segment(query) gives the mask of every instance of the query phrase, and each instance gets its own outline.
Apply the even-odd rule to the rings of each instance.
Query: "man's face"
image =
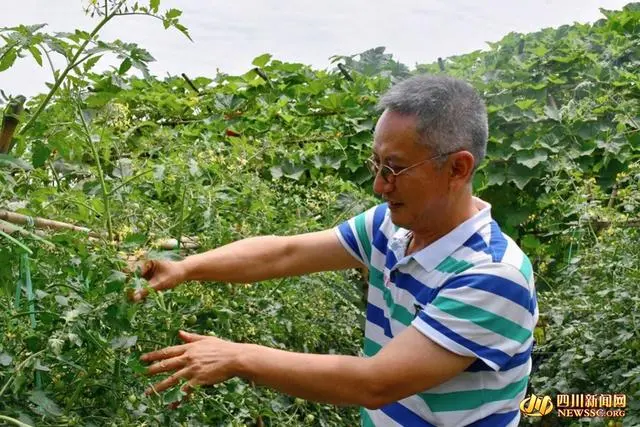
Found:
[[[374,181],[374,191],[388,202],[393,223],[407,229],[413,229],[420,226],[446,208],[448,197],[448,177],[447,168],[439,166],[435,158],[418,165],[397,176],[389,174],[387,183],[379,172]],[[416,117],[385,111],[377,123],[374,138],[373,158],[378,164],[390,166],[396,172],[432,157],[436,154],[420,143]]]

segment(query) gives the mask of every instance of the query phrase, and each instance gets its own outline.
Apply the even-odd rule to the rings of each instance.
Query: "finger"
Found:
[[[201,335],[190,333],[180,330],[179,333],[180,338],[185,342],[189,343],[192,342],[199,341],[210,337]]]
[[[138,264],[137,268],[140,272],[141,277],[149,281],[149,287],[152,289],[160,290],[156,283],[152,283],[150,280],[152,279],[156,272],[158,267],[158,262],[154,260],[148,260],[142,264]],[[149,288],[145,287],[129,294],[129,299],[135,302],[140,302],[148,296],[149,292]]]
[[[145,391],[145,395],[150,395],[154,393],[160,393],[174,386],[182,379],[188,379],[190,374],[189,373],[189,368],[183,368],[183,369],[175,373],[169,377],[164,380],[157,383],[150,388]]]
[[[140,360],[146,362],[152,362],[158,360],[168,359],[182,355],[187,349],[187,344],[181,345],[163,348],[163,349],[148,353],[145,354],[140,357]]]
[[[146,298],[149,292],[149,290],[145,288],[143,288],[131,293],[130,292],[129,298],[134,302],[139,302]]]
[[[147,280],[150,280],[156,272],[158,265],[157,261],[153,260],[147,260],[142,267],[141,277],[142,277]]]
[[[183,368],[186,364],[185,360],[181,357],[177,357],[169,359],[162,360],[151,365],[146,371],[147,375],[155,375],[159,373],[177,370]]]

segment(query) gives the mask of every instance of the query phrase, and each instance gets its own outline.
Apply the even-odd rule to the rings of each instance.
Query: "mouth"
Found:
[[[404,204],[399,202],[397,202],[387,201],[388,205],[388,206],[391,210],[395,210],[405,205]]]

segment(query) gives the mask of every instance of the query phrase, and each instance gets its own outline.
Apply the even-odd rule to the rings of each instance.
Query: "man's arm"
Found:
[[[236,375],[275,389],[287,394],[311,400],[340,405],[360,405],[371,409],[375,409],[446,382],[467,368],[476,359],[450,352],[437,344],[412,327],[409,327],[388,344],[377,354],[371,358],[293,353],[265,347],[249,345],[246,351],[239,358],[239,364]]]
[[[206,280],[235,283],[249,283],[276,278],[302,275],[315,272],[361,267],[362,266],[341,244],[333,229],[291,236],[266,236],[244,239],[201,254],[190,256],[179,263],[184,270],[185,280]]]
[[[176,371],[171,376],[155,385],[153,390],[160,392],[176,385],[182,379],[188,381],[188,388],[198,385],[213,385],[234,377],[241,377],[290,395],[315,401],[341,405],[357,405],[375,409],[443,383],[457,375],[469,366],[476,358],[455,354],[443,348],[411,326],[387,344],[376,356],[369,358],[350,356],[309,354],[289,352],[251,344],[234,343],[212,337],[180,332],[180,336],[186,344],[162,349],[142,356],[143,361],[155,363],[149,367],[148,374]]]
[[[150,288],[160,291],[173,288],[183,282],[193,280],[215,281],[233,283],[249,283],[276,278],[301,275],[316,272],[361,267],[361,263],[342,246],[334,230],[328,230],[291,236],[267,236],[247,238],[200,254],[190,256],[179,262],[167,261],[150,261],[145,265],[143,276],[149,280]],[[143,288],[130,295],[133,301],[140,301],[146,297],[150,290]]]

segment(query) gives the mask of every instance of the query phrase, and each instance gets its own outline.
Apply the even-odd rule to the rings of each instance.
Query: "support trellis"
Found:
[[[21,253],[20,257],[19,274],[18,280],[16,286],[14,305],[16,311],[20,310],[23,287],[26,293],[27,303],[31,328],[35,330],[36,326],[35,305],[35,295],[31,276],[30,253],[22,247],[20,247]],[[36,370],[35,377],[36,389],[42,389],[42,382],[41,373]],[[31,229],[34,227],[35,223],[32,217],[26,216],[26,225]]]

